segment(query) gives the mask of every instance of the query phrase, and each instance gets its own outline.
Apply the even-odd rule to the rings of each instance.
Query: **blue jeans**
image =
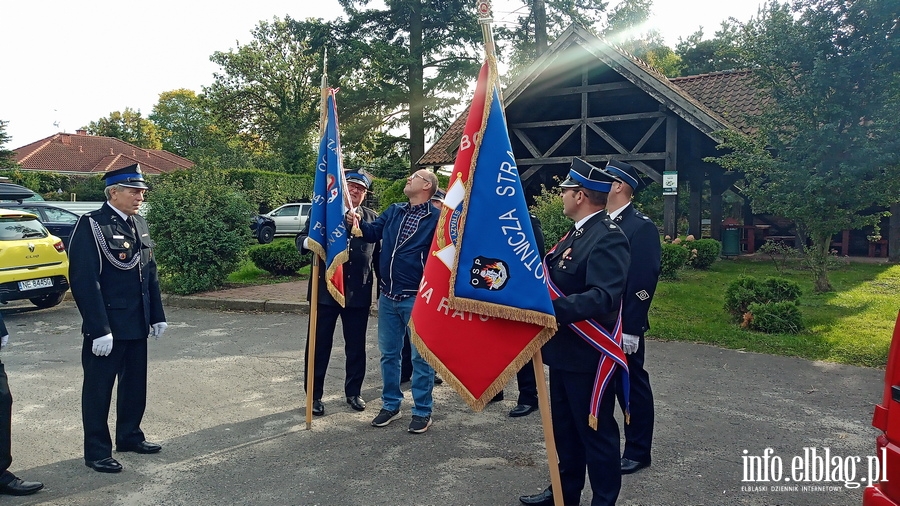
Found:
[[[378,343],[381,356],[381,373],[383,382],[382,397],[383,409],[394,411],[399,409],[404,396],[400,388],[401,360],[401,352],[407,327],[410,319],[415,297],[409,297],[397,302],[380,294],[379,299],[378,326]],[[416,347],[411,346],[413,371],[411,381],[411,388],[414,405],[412,415],[427,417],[431,415],[433,406],[434,369],[420,356]]]

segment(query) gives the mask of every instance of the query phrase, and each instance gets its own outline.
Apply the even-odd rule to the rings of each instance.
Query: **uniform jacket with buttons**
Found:
[[[107,202],[99,209],[80,216],[72,234],[69,247],[69,280],[72,294],[83,320],[82,332],[87,339],[94,339],[111,333],[115,340],[147,339],[151,324],[165,321],[152,242],[146,222],[139,214],[134,216],[135,231]],[[96,236],[91,223],[91,219],[99,229],[100,237]],[[131,268],[121,268],[134,262],[135,256],[139,258]]]
[[[372,243],[367,242],[360,237],[351,236],[349,243],[349,260],[343,264],[345,307],[370,307],[372,303],[373,285],[373,280],[377,275],[377,268],[380,251],[380,242]],[[332,297],[326,286],[324,262],[319,258],[320,268],[318,295],[318,303],[331,306],[339,306],[338,302]],[[356,210],[362,214],[361,221],[368,223],[374,222],[378,214],[369,208],[361,206]],[[308,237],[311,220],[307,219],[306,223],[297,240],[301,253],[307,253],[311,251],[302,247],[303,241]],[[308,297],[311,297],[311,283]]]
[[[635,209],[633,204],[629,204],[613,221],[619,225],[630,242],[631,260],[623,300],[623,333],[642,336],[650,329],[648,313],[660,274],[661,246],[658,228],[649,218]]]
[[[580,372],[596,372],[601,354],[568,327],[569,323],[593,319],[612,332],[617,318],[630,260],[628,240],[619,227],[606,217],[605,213],[598,213],[587,221],[578,231],[570,232],[566,238],[556,246],[556,250],[545,258],[550,279],[565,295],[554,300],[553,304],[559,329],[543,348],[543,360],[552,368]]]

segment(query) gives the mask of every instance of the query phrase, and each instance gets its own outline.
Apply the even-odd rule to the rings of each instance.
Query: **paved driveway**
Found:
[[[164,338],[150,343],[149,404],[143,427],[150,440],[163,443],[164,451],[157,455],[114,454],[126,467],[119,475],[98,474],[84,466],[82,458],[80,341],[78,312],[71,301],[52,309],[34,311],[26,303],[4,306],[3,313],[11,333],[11,344],[2,354],[13,394],[13,471],[25,479],[45,481],[46,489],[31,497],[2,499],[8,504],[111,505],[420,505],[516,505],[518,494],[538,492],[548,481],[539,415],[514,420],[505,416],[515,400],[515,384],[507,388],[507,400],[487,407],[483,413],[472,413],[447,386],[436,387],[435,425],[424,435],[408,434],[409,393],[403,419],[382,429],[368,425],[380,406],[374,319],[370,320],[368,374],[362,392],[370,407],[363,413],[354,412],[342,401],[343,352],[336,348],[325,390],[326,416],[315,418],[312,431],[305,430],[301,375],[305,314],[226,312],[168,307],[169,330]],[[745,457],[762,456],[766,448],[773,448],[768,464],[781,460],[785,476],[790,476],[792,457],[803,457],[805,448],[833,456],[862,458],[853,483],[865,474],[865,457],[873,454],[872,406],[879,399],[882,371],[718,349],[708,346],[650,341],[647,356],[657,397],[658,424],[653,467],[624,479],[619,505],[717,505],[740,504],[859,505],[862,489],[845,488],[842,483],[808,482],[790,492],[795,483],[742,482]],[[801,486],[818,485],[826,491],[799,491]]]

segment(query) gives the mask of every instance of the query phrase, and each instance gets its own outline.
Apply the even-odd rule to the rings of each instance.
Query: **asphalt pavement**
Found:
[[[2,354],[13,396],[13,472],[24,479],[44,481],[46,488],[32,497],[0,497],[2,504],[107,505],[459,505],[514,506],[519,495],[536,493],[550,482],[539,414],[517,419],[506,417],[516,398],[515,381],[506,390],[506,399],[475,414],[446,385],[435,387],[434,425],[425,434],[408,434],[411,400],[407,389],[402,418],[381,429],[368,424],[380,408],[376,315],[369,320],[367,374],[361,395],[369,403],[365,412],[352,411],[343,398],[343,349],[337,336],[325,388],[326,413],[306,431],[303,386],[303,350],[307,323],[304,282],[269,288],[165,298],[169,329],[162,339],[150,341],[149,399],[143,427],[148,439],[164,446],[159,455],[113,454],[126,468],[120,475],[101,474],[83,466],[81,417],[80,316],[71,300],[49,310],[36,310],[26,302],[13,302],[2,308],[12,338]],[[650,339],[646,359],[655,393],[657,415],[652,467],[624,478],[618,505],[855,505],[860,501],[876,432],[870,425],[874,404],[880,400],[883,371]],[[581,504],[591,503],[586,489]]]

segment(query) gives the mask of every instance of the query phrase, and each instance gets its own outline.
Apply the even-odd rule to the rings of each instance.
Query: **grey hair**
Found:
[[[110,200],[111,196],[111,191],[114,190],[119,191],[123,191],[126,187],[120,184],[114,184],[108,186],[104,189],[104,193],[106,197],[107,200]]]

